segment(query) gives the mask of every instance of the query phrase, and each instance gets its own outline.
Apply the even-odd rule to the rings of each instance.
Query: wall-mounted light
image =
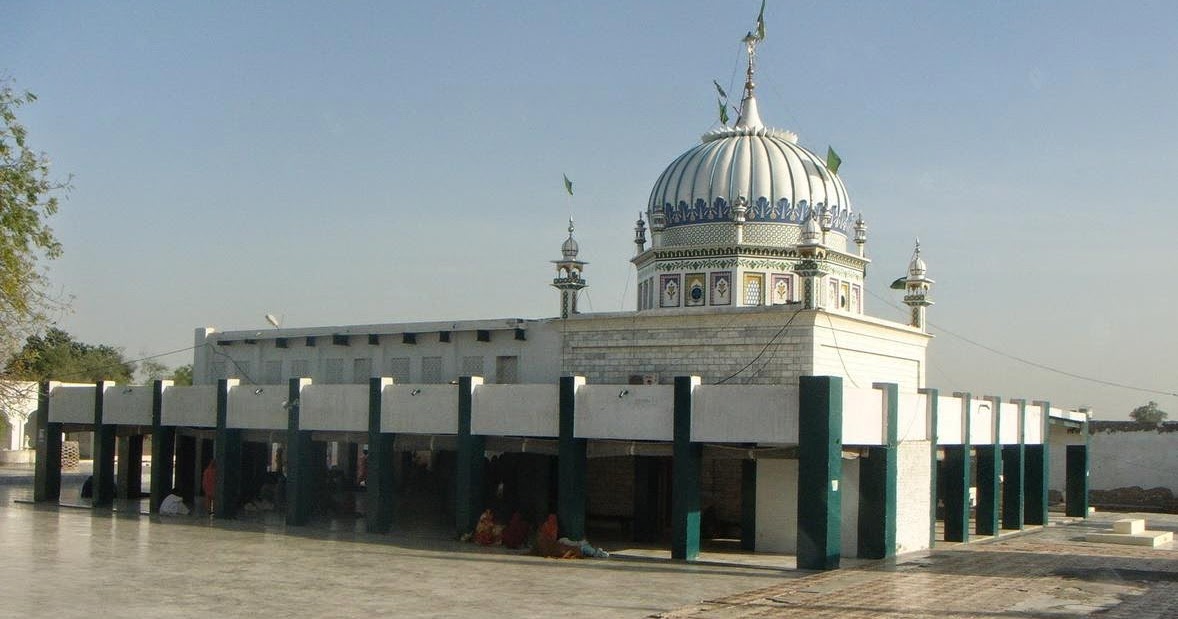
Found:
[[[130,394],[134,391],[131,387],[127,387],[122,390],[122,394],[126,395]]]
[[[619,391],[617,398],[623,398],[629,394],[629,390],[624,388]]]
[[[254,390],[253,393],[255,396],[260,395],[264,392],[264,388],[259,387]]]
[[[293,399],[295,400],[284,400],[282,404],[282,408],[289,410],[293,408],[298,407],[300,402],[298,398]]]
[[[421,393],[421,389],[417,388],[415,388],[410,391],[410,396],[416,396],[420,394]]]

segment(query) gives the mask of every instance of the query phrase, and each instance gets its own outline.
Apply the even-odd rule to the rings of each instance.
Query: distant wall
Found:
[[[1178,422],[1165,423],[1160,426],[1130,422],[1092,421],[1090,425],[1091,440],[1090,447],[1090,490],[1107,490],[1132,486],[1145,488],[1164,487],[1178,492]]]

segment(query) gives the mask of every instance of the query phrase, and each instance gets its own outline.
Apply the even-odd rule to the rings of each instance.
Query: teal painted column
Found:
[[[658,474],[660,458],[649,456],[634,456],[633,526],[632,526],[633,540],[637,542],[653,542],[660,538],[658,507]]]
[[[216,462],[216,477],[214,499],[214,507],[215,517],[219,519],[231,519],[236,517],[240,501],[242,456],[241,430],[228,428],[227,421],[229,388],[238,384],[238,379],[219,379],[217,385],[216,437],[214,444],[214,458]]]
[[[158,514],[160,504],[173,487],[174,461],[176,453],[176,428],[172,426],[165,426],[162,421],[163,401],[164,390],[172,385],[172,381],[156,380],[153,384],[152,411],[152,456],[149,509],[150,514]]]
[[[117,450],[118,456],[116,482],[116,490],[118,498],[126,500],[138,500],[142,493],[142,463],[144,436],[140,434],[117,436]]]
[[[799,380],[799,415],[797,505],[797,565],[799,569],[830,570],[839,568],[841,555],[841,527],[842,437],[843,391],[842,378],[835,376],[801,376]]]
[[[700,542],[700,478],[702,462],[702,445],[691,441],[692,389],[702,383],[700,376],[679,376],[674,379],[673,455],[672,464],[672,558],[691,561],[698,557]]]
[[[395,455],[394,451],[395,435],[382,431],[382,395],[386,387],[392,385],[393,381],[389,378],[371,378],[369,384],[367,479],[366,484],[366,509],[365,514],[367,531],[371,533],[385,533],[391,528],[396,503],[394,477],[394,467]]]
[[[586,491],[587,440],[575,437],[575,400],[577,387],[586,383],[583,377],[568,376],[559,378],[559,394],[558,407],[559,423],[558,446],[558,528],[562,535],[574,540],[586,538],[585,516],[586,510]]]
[[[933,548],[936,543],[936,532],[939,476],[938,451],[938,422],[939,390],[934,388],[920,388],[917,392],[926,396],[926,419],[930,444],[930,492],[929,535],[929,547]]]
[[[58,502],[60,498],[62,442],[62,423],[49,422],[49,403],[51,384],[47,381],[38,384],[38,405],[35,421],[35,439],[36,459],[34,473],[34,485],[33,498],[34,502]]]
[[[95,385],[93,430],[94,436],[92,499],[92,507],[99,508],[112,506],[115,495],[116,426],[103,424],[104,397],[106,388],[114,385],[114,381],[97,381]]]
[[[973,396],[967,392],[956,392],[952,395],[961,400],[961,412],[962,444],[944,447],[945,456],[943,470],[946,478],[944,484],[945,526],[945,541],[968,543],[969,539],[969,523],[970,507],[969,500],[971,447],[970,443],[971,421],[970,409]]]
[[[316,465],[323,467],[323,461],[315,462],[311,431],[301,431],[299,422],[301,389],[311,383],[310,379],[302,378],[291,378],[288,382],[287,409],[288,417],[286,453],[286,498],[287,502],[285,521],[288,526],[303,526],[309,522],[313,507]]]
[[[1065,507],[1067,516],[1088,518],[1088,489],[1089,467],[1088,450],[1089,428],[1086,420],[1081,427],[1085,440],[1084,444],[1066,446],[1066,482]]]
[[[755,551],[756,527],[757,479],[757,461],[753,459],[744,459],[741,463],[741,536],[740,544],[742,550]]]
[[[1026,460],[1025,477],[1026,488],[1024,522],[1029,525],[1044,525],[1048,523],[1050,463],[1049,428],[1048,422],[1050,407],[1050,401],[1034,401],[1033,404],[1042,410],[1039,418],[1041,443],[1037,445],[1027,445],[1025,453]]]
[[[1025,491],[1024,473],[1025,469],[1025,423],[1026,401],[1017,399],[1011,402],[1017,406],[1018,445],[1003,445],[1002,450],[1003,489],[1002,500],[1002,529],[1024,529]]]
[[[872,388],[882,390],[884,402],[885,445],[868,447],[867,457],[859,460],[860,469],[857,538],[857,556],[861,558],[880,559],[894,556],[897,512],[898,385],[891,383],[874,383]]]
[[[473,389],[484,382],[481,377],[465,376],[459,378],[458,393],[458,420],[455,492],[455,527],[458,534],[468,533],[474,530],[483,507],[485,437],[472,434],[471,427],[472,403]]]
[[[978,535],[995,536],[999,534],[999,501],[1001,493],[1001,445],[1000,441],[1001,425],[1000,408],[1001,398],[996,396],[987,396],[991,417],[990,424],[992,435],[992,442],[988,445],[980,445],[975,448],[977,456],[977,506],[975,520],[975,531]]]

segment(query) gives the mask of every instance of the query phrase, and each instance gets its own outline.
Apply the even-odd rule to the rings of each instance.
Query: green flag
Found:
[[[727,94],[717,81],[713,79],[713,83],[718,93],[720,98],[726,100],[727,98]]]
[[[906,287],[907,277],[900,277],[895,280],[890,284],[890,288],[896,290],[904,290]]]
[[[569,195],[572,196],[573,194],[573,184],[571,180],[566,176],[568,175],[563,175],[564,186]]]
[[[832,147],[828,146],[828,149],[826,165],[827,169],[833,174],[837,174],[842,161]]]
[[[765,4],[765,0],[763,0],[757,20],[757,26],[756,39],[759,41],[765,38],[764,16]]]
[[[719,114],[721,123],[726,126],[729,121],[729,118],[726,105],[723,100],[718,100]]]

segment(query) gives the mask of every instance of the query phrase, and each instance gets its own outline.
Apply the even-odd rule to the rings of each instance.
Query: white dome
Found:
[[[754,122],[720,129],[704,135],[700,144],[689,150],[670,164],[657,180],[647,207],[653,212],[663,211],[667,227],[728,221],[732,218],[731,205],[738,197],[745,197],[748,203],[746,220],[750,222],[801,225],[813,208],[827,207],[830,211],[830,225],[833,230],[845,234],[853,223],[850,200],[841,179],[827,169],[823,159],[797,144],[797,136],[791,132],[762,127],[757,117]]]

